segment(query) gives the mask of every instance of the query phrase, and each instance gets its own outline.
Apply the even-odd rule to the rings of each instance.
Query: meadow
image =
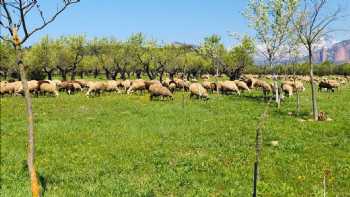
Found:
[[[88,98],[82,93],[69,96],[62,92],[58,98],[48,97],[33,98],[34,117],[36,134],[36,164],[45,196],[69,197],[85,196],[250,196],[252,192],[253,165],[255,158],[255,135],[261,113],[265,110],[266,103],[260,98],[261,92],[245,93],[241,96],[231,95],[225,96],[212,94],[209,101],[189,99],[188,93],[176,92],[174,101],[150,101],[148,95],[129,95],[105,94],[99,97]],[[311,108],[310,89],[301,94],[301,113],[299,118],[289,114],[296,109],[296,98],[292,97],[283,102],[280,111],[271,105],[263,132],[263,144],[260,167],[261,174],[258,186],[258,196],[323,196],[323,180],[326,175],[327,196],[350,196],[350,87],[334,93],[320,92],[318,96],[320,110],[326,112],[332,121],[317,122],[309,121]],[[24,99],[20,97],[2,97],[1,105],[1,196],[27,196],[30,192],[26,162],[26,149],[27,135]],[[272,146],[270,141],[279,141],[278,146]]]

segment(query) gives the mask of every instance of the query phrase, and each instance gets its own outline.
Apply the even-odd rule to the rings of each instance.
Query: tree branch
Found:
[[[54,21],[58,15],[62,13],[69,5],[76,3],[77,3],[81,0],[63,0],[64,2],[64,6],[55,13],[50,19],[45,22],[40,26],[34,29],[29,33],[25,36],[21,42],[22,45],[32,34],[33,34],[38,31],[43,29],[44,28],[50,23]]]

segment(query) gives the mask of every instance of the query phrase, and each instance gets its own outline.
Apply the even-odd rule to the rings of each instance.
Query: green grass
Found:
[[[148,95],[122,95],[110,94],[88,99],[82,94],[69,96],[62,93],[58,98],[42,97],[33,99],[35,119],[36,141],[36,163],[44,189],[44,196],[104,196],[250,196],[252,191],[252,176],[255,153],[255,132],[260,116],[266,105],[262,99],[256,97],[261,93],[254,92],[253,97],[225,96],[212,95],[210,101],[189,100],[187,93],[185,99],[185,108],[182,107],[182,93],[177,93],[174,101],[149,101]],[[330,169],[331,173],[327,180],[327,196],[350,196],[350,90],[348,88],[336,93],[319,93],[319,104],[321,111],[325,111],[334,120],[325,122],[300,121],[287,113],[295,111],[295,97],[283,102],[281,111],[277,111],[274,107],[269,110],[269,115],[263,134],[263,145],[260,170],[259,196],[321,196],[323,191],[323,176],[326,169]],[[24,100],[20,97],[6,97],[1,99],[1,196],[29,196],[28,174],[26,167],[26,145],[27,135]],[[302,105],[302,114],[309,117],[311,105],[309,90],[301,95]],[[268,144],[273,140],[279,140],[279,146],[275,147]]]

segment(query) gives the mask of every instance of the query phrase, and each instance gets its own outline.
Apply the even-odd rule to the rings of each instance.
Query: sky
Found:
[[[194,44],[199,44],[207,36],[214,34],[220,35],[225,46],[230,47],[237,41],[228,33],[236,32],[242,35],[246,34],[254,36],[254,31],[248,26],[247,21],[242,14],[247,5],[247,0],[122,0],[81,0],[81,2],[70,7],[59,16],[56,20],[43,30],[35,34],[28,40],[27,45],[37,42],[43,36],[47,34],[51,37],[57,37],[62,35],[77,34],[84,34],[89,38],[105,36],[112,36],[119,39],[127,39],[132,33],[143,32],[149,38],[155,39],[162,42],[172,42],[176,41]],[[330,0],[331,8],[341,4],[345,11],[349,16],[343,20],[337,22],[336,27],[350,26],[350,0]],[[41,5],[43,10],[55,11],[58,1],[40,1],[46,3]],[[350,39],[350,31],[348,32],[339,32],[333,35],[332,39],[339,41],[346,39]],[[30,21],[32,26],[40,22],[40,17],[33,16]],[[49,11],[44,13],[49,16]]]

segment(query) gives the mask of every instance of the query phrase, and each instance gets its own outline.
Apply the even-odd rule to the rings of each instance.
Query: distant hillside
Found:
[[[313,54],[313,61],[316,63],[321,63],[328,60],[337,64],[348,63],[350,63],[350,38],[349,40],[345,40],[337,43],[333,45],[329,48],[323,48],[317,51]]]

